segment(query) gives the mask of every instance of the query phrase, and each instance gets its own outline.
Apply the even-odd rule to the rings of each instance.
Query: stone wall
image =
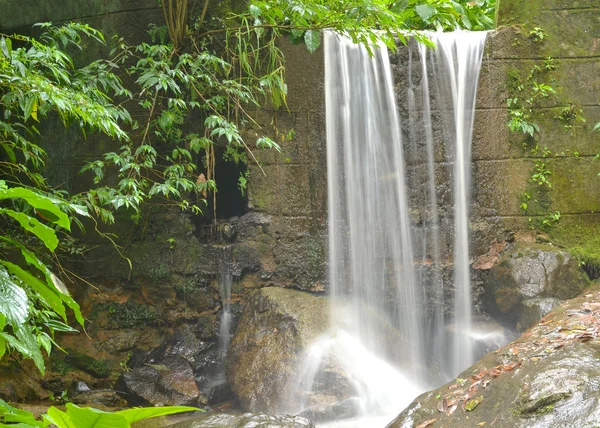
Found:
[[[591,130],[600,119],[599,96],[600,92],[599,55],[600,3],[596,1],[535,0],[525,3],[514,0],[501,0],[498,13],[498,30],[490,35],[481,76],[473,146],[474,180],[473,230],[475,236],[485,236],[476,240],[475,256],[481,254],[494,238],[502,238],[503,231],[515,232],[525,230],[551,213],[560,212],[560,221],[542,231],[547,233],[547,239],[571,251],[591,263],[599,261],[596,251],[600,219],[600,177],[600,165],[594,158],[598,153],[598,135]],[[541,67],[550,56],[556,69],[541,72],[537,80],[553,87],[558,94],[540,100],[533,109],[534,120],[540,127],[538,145],[550,152],[546,159],[542,159],[542,149],[535,154],[523,149],[524,136],[509,131],[506,99],[515,96],[513,76],[526,76],[536,64]],[[549,177],[553,187],[547,190],[530,181],[536,163],[543,162],[552,173]],[[520,207],[525,191],[533,198],[525,212]],[[537,27],[543,32],[543,39],[529,33]],[[564,119],[571,112],[585,118],[584,123],[575,117]]]

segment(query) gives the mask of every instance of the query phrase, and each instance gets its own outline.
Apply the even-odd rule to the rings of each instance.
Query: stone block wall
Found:
[[[600,231],[600,163],[593,158],[600,152],[600,134],[591,130],[600,119],[600,38],[600,1],[576,1],[538,0],[525,3],[514,0],[500,0],[498,13],[498,30],[490,34],[481,75],[473,145],[474,181],[473,226],[475,241],[475,255],[482,254],[493,239],[502,239],[504,234],[528,229],[550,214],[560,212],[560,221],[543,230],[550,241],[571,251],[583,259],[597,264],[598,256],[595,251]],[[523,95],[515,91],[512,76],[526,76],[534,66],[542,67],[550,57],[555,68],[538,74],[535,80],[549,85],[556,90],[556,95],[541,99],[533,105],[533,121],[539,125],[539,137],[536,141],[541,149],[536,154],[522,148],[525,136],[510,132],[507,126],[509,120],[506,98]],[[536,164],[545,163],[553,188],[541,187],[530,181]],[[532,197],[527,210],[520,208],[525,191]],[[587,120],[565,120],[564,114],[571,111]],[[542,38],[531,32],[541,31]],[[549,153],[545,159],[542,154],[545,149]]]

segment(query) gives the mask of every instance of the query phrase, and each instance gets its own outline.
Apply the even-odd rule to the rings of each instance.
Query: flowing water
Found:
[[[345,391],[328,392],[351,403],[351,411],[344,407],[344,421],[333,421],[331,426],[384,426],[421,392],[454,377],[474,362],[477,353],[502,343],[502,338],[472,324],[471,282],[469,272],[469,230],[470,156],[476,91],[486,32],[428,33],[436,49],[413,43],[402,52],[409,56],[393,69],[385,46],[375,50],[371,57],[365,48],[329,31],[325,35],[325,80],[327,119],[329,230],[329,272],[332,317],[330,332],[318,340],[301,357],[301,367],[290,393],[296,406],[288,411],[296,412],[321,406],[326,402],[323,386],[337,382],[345,387]],[[394,88],[393,73],[403,76],[400,87]],[[331,372],[339,375],[332,381]]]
[[[232,246],[223,247],[223,257],[221,261],[220,273],[218,279],[219,279],[220,291],[222,310],[219,331],[219,352],[224,361],[230,343],[232,338],[232,330],[231,326],[232,322],[231,305],[231,298],[233,279],[233,275],[231,271],[232,257]]]

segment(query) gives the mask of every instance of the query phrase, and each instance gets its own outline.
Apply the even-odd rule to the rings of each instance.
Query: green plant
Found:
[[[168,238],[166,241],[169,246],[169,250],[173,250],[175,247],[176,239],[171,237],[172,238]]]
[[[534,27],[528,34],[530,38],[532,38],[534,41],[539,42],[543,41],[546,36],[546,35],[542,28],[538,27]]]
[[[129,409],[116,412],[109,412],[87,407],[80,407],[71,403],[66,404],[66,412],[52,406],[44,413],[38,421],[31,412],[12,407],[0,399],[0,422],[6,427],[35,428],[53,426],[59,428],[130,428],[132,423],[160,416],[185,412],[202,411],[195,407],[173,406]]]

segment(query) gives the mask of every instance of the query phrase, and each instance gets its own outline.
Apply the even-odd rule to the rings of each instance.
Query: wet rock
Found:
[[[217,350],[210,350],[200,356],[196,362],[194,370],[196,377],[196,382],[201,392],[206,398],[208,404],[218,403],[231,398],[231,391],[227,382],[222,353]]]
[[[250,297],[228,351],[227,368],[227,376],[233,391],[239,399],[243,408],[253,412],[262,411],[275,414],[288,380],[295,374],[298,356],[302,350],[318,336],[324,332],[328,325],[328,304],[327,299],[299,291],[269,287],[254,292]]]
[[[555,298],[535,298],[521,301],[522,306],[522,310],[519,318],[519,322],[517,326],[520,331],[528,328],[537,323],[555,307],[559,305],[562,301]]]
[[[208,349],[212,344],[198,340],[191,328],[185,328],[178,331],[163,341],[160,346],[149,352],[142,362],[145,364],[160,364],[163,360],[175,357],[179,357],[184,359],[193,365],[200,354]]]
[[[512,329],[516,328],[523,312],[525,312],[521,326],[523,328],[539,320],[532,317],[544,311],[531,311],[532,302],[527,306],[523,301],[539,298],[552,298],[562,300],[575,297],[590,282],[569,253],[548,245],[518,243],[504,253],[498,260],[495,265],[481,276],[485,293],[484,298],[484,309],[496,319]]]
[[[129,403],[136,405],[197,405],[202,399],[196,383],[192,367],[188,361],[181,357],[166,357],[157,364],[150,364],[142,365],[122,375],[118,383],[118,389],[125,392],[125,397]]]
[[[352,398],[329,405],[317,406],[311,407],[301,412],[298,416],[304,417],[314,422],[318,423],[339,420],[349,419],[358,415],[360,411],[360,402],[358,398]]]
[[[101,406],[111,408],[125,408],[128,404],[116,391],[110,390],[106,390],[92,391],[88,389],[88,391],[80,392],[73,396],[71,400],[74,404],[85,405],[93,407]]]
[[[595,427],[600,419],[600,333],[598,326],[600,315],[600,284],[584,291],[581,296],[553,309],[543,322],[536,325],[520,338],[497,351],[489,354],[450,383],[416,398],[388,427],[393,428],[415,427],[435,419],[435,426],[462,428],[493,426],[497,428],[534,428]]]
[[[71,395],[75,395],[91,391],[90,387],[84,382],[82,381],[74,381],[71,387]]]
[[[324,236],[318,236],[306,235],[298,239],[290,240],[283,240],[279,241],[273,250],[277,267],[275,271],[275,275],[278,283],[303,290],[312,291],[324,291],[324,286],[326,275],[326,265],[327,259],[326,246],[327,238]]]
[[[129,329],[116,332],[111,332],[110,336],[104,340],[93,344],[100,350],[110,353],[125,352],[133,349],[140,337],[140,333],[138,330]]]
[[[277,415],[270,415],[262,413],[255,414],[249,413],[239,415],[225,414],[208,414],[171,425],[171,428],[267,428],[314,428],[314,424],[309,420],[305,418],[297,416]]]

